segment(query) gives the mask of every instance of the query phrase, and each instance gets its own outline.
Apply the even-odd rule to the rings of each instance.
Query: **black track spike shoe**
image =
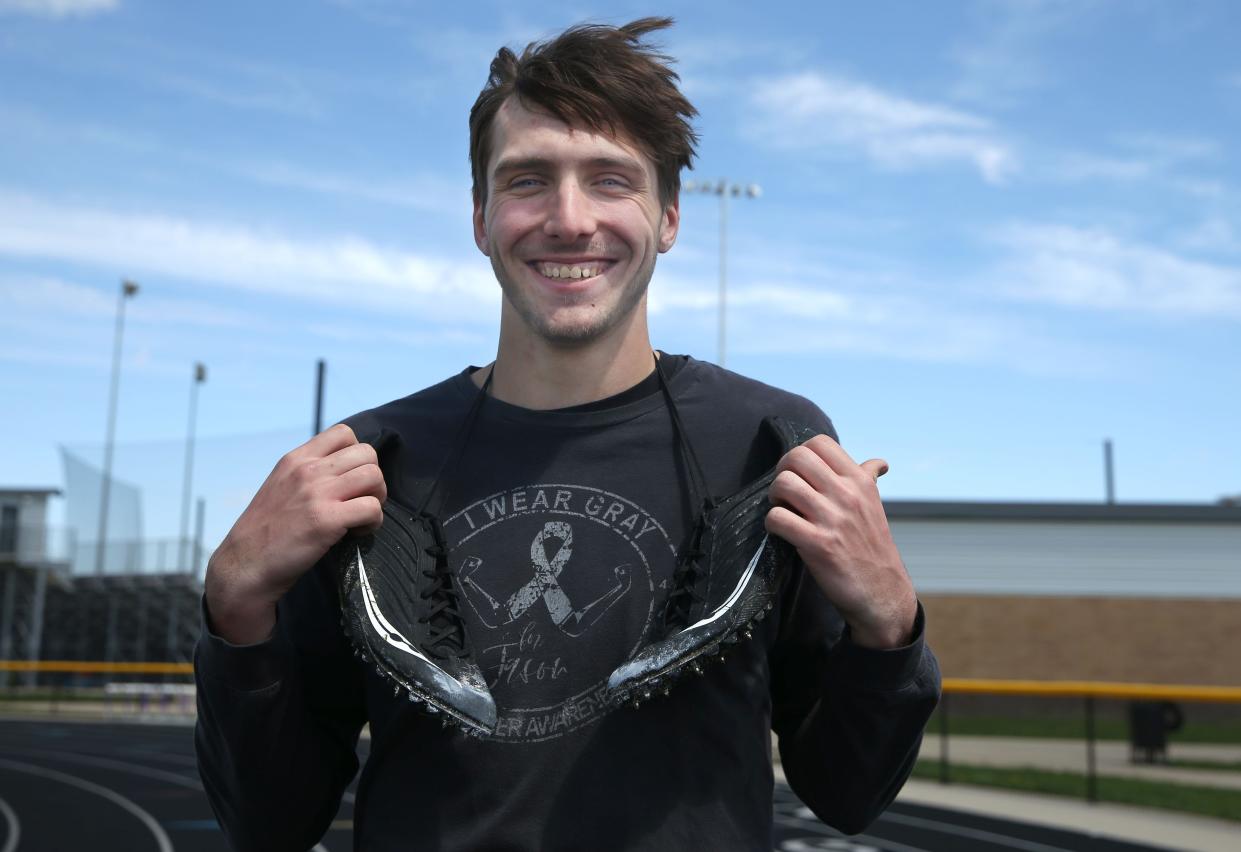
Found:
[[[413,512],[389,499],[383,506],[383,525],[374,535],[344,538],[337,546],[341,566],[339,586],[344,624],[357,653],[374,664],[379,674],[393,681],[394,691],[406,690],[411,701],[425,703],[428,713],[440,712],[471,734],[493,733],[497,718],[496,706],[470,650],[459,609],[456,585],[447,564],[447,551],[439,521],[429,514]]]
[[[666,694],[670,681],[687,671],[701,674],[704,663],[749,635],[755,622],[763,618],[774,605],[781,574],[794,556],[794,549],[783,540],[768,535],[763,524],[769,507],[768,492],[777,471],[773,468],[733,496],[707,505],[679,552],[671,591],[664,610],[662,624],[651,640],[611,674],[608,685],[611,702],[637,704],[659,691]],[[764,419],[761,429],[779,443],[779,456],[819,433],[774,416]]]

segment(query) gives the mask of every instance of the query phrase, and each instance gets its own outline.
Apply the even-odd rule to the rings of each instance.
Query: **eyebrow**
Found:
[[[550,159],[538,157],[503,159],[496,164],[494,175],[499,175],[523,171],[540,171],[544,172],[554,170],[556,162]],[[585,160],[585,165],[594,169],[608,168],[641,173],[643,170],[641,164],[636,159],[625,157],[596,157]]]

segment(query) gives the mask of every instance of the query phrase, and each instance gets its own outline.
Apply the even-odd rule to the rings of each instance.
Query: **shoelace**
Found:
[[[476,419],[489,390],[494,372],[494,364],[481,388],[475,396],[453,448],[445,457],[418,511],[419,518],[430,526],[433,533],[434,543],[425,548],[425,553],[435,560],[433,567],[421,573],[431,583],[420,595],[420,599],[432,601],[429,612],[417,620],[421,624],[429,624],[430,628],[424,649],[439,659],[456,658],[469,659],[471,655],[465,636],[464,622],[459,606],[459,593],[448,565],[448,549],[439,519],[439,515],[446,498],[447,487],[440,489],[441,482],[453,477],[472,431]]]
[[[679,552],[672,579],[673,584],[664,609],[665,626],[684,626],[690,624],[690,613],[696,603],[706,603],[706,597],[698,591],[698,578],[702,572],[699,560],[706,555],[701,548],[706,526],[706,519],[717,503],[710,495],[705,475],[685,429],[659,358],[655,358],[655,366],[677,439],[688,466],[687,475],[690,495],[699,505],[692,532]]]
[[[664,618],[665,626],[684,626],[690,623],[690,612],[695,603],[705,603],[706,599],[697,589],[700,570],[699,560],[707,554],[700,547],[705,528],[706,506],[696,522],[693,534],[678,556],[672,579],[672,589],[665,605]]]
[[[419,624],[430,624],[430,629],[424,649],[439,659],[471,657],[465,641],[464,624],[459,607],[459,595],[447,563],[448,550],[444,543],[442,528],[436,518],[423,514],[422,518],[431,526],[434,536],[434,543],[424,548],[424,552],[435,560],[434,566],[420,573],[432,583],[420,594],[420,599],[432,601],[429,613],[418,618]]]

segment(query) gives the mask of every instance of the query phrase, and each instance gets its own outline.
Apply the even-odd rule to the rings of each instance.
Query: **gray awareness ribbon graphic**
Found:
[[[584,607],[576,610],[558,580],[573,553],[573,533],[571,525],[564,521],[548,521],[534,537],[529,550],[534,576],[502,604],[482,586],[476,576],[483,563],[478,556],[468,557],[461,566],[461,582],[464,595],[487,627],[493,628],[519,620],[539,599],[543,601],[552,620],[561,631],[572,637],[579,636],[599,619],[607,609],[628,591],[631,581],[629,566],[625,564],[613,568],[614,585]],[[548,544],[555,544],[555,551],[549,555]]]

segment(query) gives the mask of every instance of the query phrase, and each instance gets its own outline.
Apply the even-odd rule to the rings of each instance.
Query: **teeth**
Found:
[[[599,274],[599,267],[591,265],[545,265],[541,271],[546,277],[556,279],[582,279],[594,277]]]

